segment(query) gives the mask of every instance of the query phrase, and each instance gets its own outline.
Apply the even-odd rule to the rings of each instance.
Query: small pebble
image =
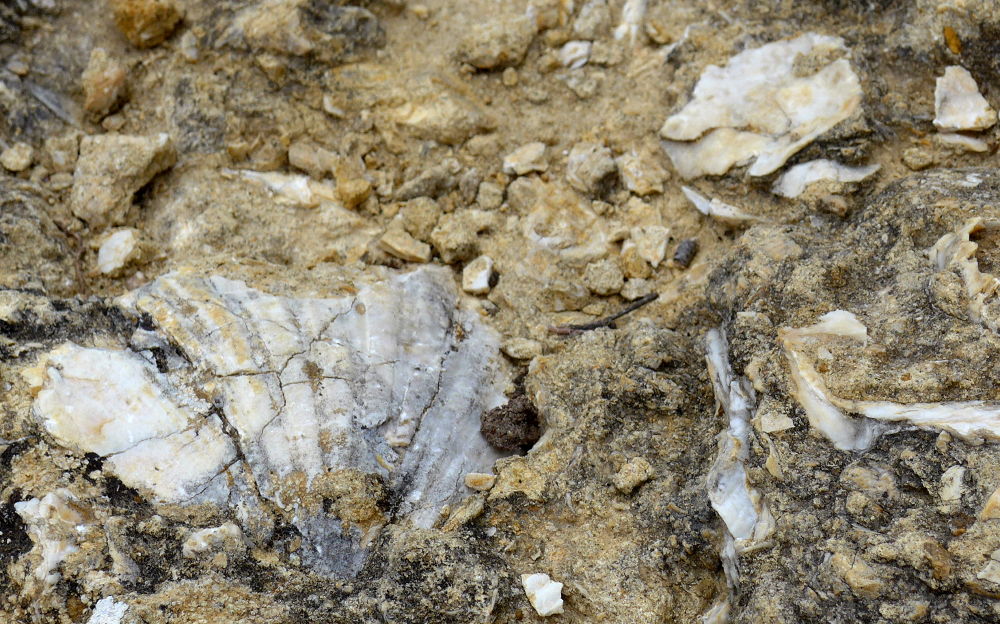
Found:
[[[613,482],[616,489],[623,494],[629,494],[639,486],[653,477],[655,473],[648,461],[641,457],[637,457],[625,463],[615,476]]]
[[[87,66],[82,75],[81,83],[84,94],[84,108],[89,112],[97,114],[104,114],[111,110],[120,100],[123,96],[127,74],[125,67],[120,61],[108,55],[107,51],[102,48],[94,48],[91,52]]]
[[[506,404],[484,412],[481,416],[481,433],[490,445],[497,449],[505,451],[512,451],[526,448],[531,446],[542,436],[537,409],[526,395],[519,395],[509,400]]]
[[[542,354],[542,345],[537,341],[520,337],[509,339],[502,344],[501,349],[504,353],[513,359],[518,360],[529,360]]]
[[[19,142],[4,150],[0,157],[0,164],[6,169],[13,172],[20,172],[29,168],[33,161],[34,155],[34,151],[31,145],[23,142]]]
[[[519,80],[518,74],[516,70],[512,67],[508,67],[503,71],[502,76],[502,84],[507,87],[513,87],[517,85]]]
[[[617,264],[610,260],[602,260],[588,264],[584,274],[584,284],[597,295],[606,296],[618,293],[624,285],[624,274]]]
[[[462,278],[462,287],[465,292],[472,294],[485,294],[490,291],[493,274],[493,260],[489,257],[484,255],[478,257],[471,262],[463,269]]]
[[[125,265],[132,257],[136,248],[137,240],[135,229],[124,229],[116,232],[107,237],[100,247],[97,262],[99,271],[103,274],[111,274]]]
[[[548,163],[545,157],[546,145],[541,142],[533,142],[522,146],[507,155],[503,161],[503,172],[509,175],[524,175],[533,172],[545,172],[548,168]]]
[[[156,46],[167,38],[173,31],[182,17],[172,1],[166,0],[111,0],[110,5],[117,27],[134,46],[141,48],[146,48]]]
[[[688,268],[698,251],[699,247],[697,239],[689,238],[680,242],[675,250],[673,257],[674,263],[679,267],[684,269]]]
[[[476,202],[483,210],[493,210],[499,208],[503,202],[504,190],[502,186],[493,182],[483,181],[479,186],[476,198]]]
[[[465,485],[470,488],[479,491],[487,491],[493,487],[496,479],[495,475],[487,473],[469,473],[465,475],[464,480]]]

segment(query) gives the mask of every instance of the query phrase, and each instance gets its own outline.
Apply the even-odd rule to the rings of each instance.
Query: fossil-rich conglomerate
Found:
[[[740,593],[735,622],[816,620],[820,618],[869,620],[874,612],[932,614],[932,621],[959,620],[969,611],[996,618],[997,579],[990,558],[1000,543],[990,499],[996,489],[1000,450],[996,442],[1000,397],[993,381],[999,373],[1000,339],[991,322],[997,252],[991,225],[999,217],[1000,179],[992,169],[936,171],[898,181],[840,224],[755,225],[741,236],[737,254],[714,276],[711,297],[725,314],[733,368],[750,379],[757,398],[746,473],[777,522],[768,547],[739,555]],[[790,588],[796,578],[811,578],[806,594]]]

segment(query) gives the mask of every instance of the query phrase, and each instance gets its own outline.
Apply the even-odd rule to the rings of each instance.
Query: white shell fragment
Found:
[[[109,457],[104,467],[157,502],[231,504],[242,497],[262,496],[290,513],[305,539],[322,539],[339,526],[337,518],[308,510],[299,503],[317,487],[332,487],[338,478],[357,484],[359,474],[381,479],[399,496],[398,516],[420,527],[431,527],[442,507],[464,496],[463,476],[470,472],[488,472],[499,455],[479,433],[479,414],[503,403],[508,378],[499,355],[499,337],[481,322],[474,311],[461,307],[449,269],[425,267],[409,273],[371,272],[354,279],[355,295],[324,299],[277,297],[221,277],[204,277],[182,272],[168,274],[120,299],[119,306],[152,322],[153,331],[138,329],[128,350],[87,348],[67,343],[46,354],[25,376],[37,393],[33,412],[56,441],[73,449]],[[149,350],[154,343],[161,352],[180,353],[159,371]]]
[[[961,438],[974,440],[983,438],[1000,439],[1000,402],[972,401],[906,404],[887,401],[867,401],[843,399],[830,393],[808,353],[815,353],[824,340],[847,339],[856,342],[864,342],[867,338],[867,330],[854,314],[840,309],[821,316],[818,323],[804,328],[784,328],[778,334],[789,362],[794,387],[792,394],[804,409],[811,426],[828,438],[839,450],[864,450],[870,448],[880,435],[891,430],[889,423],[902,422],[920,427],[946,431]],[[864,418],[850,418],[847,413],[860,415]]]
[[[128,486],[148,490],[159,500],[166,502],[183,502],[205,490],[235,458],[236,452],[231,440],[224,435],[219,418],[209,414],[211,406],[174,386],[149,362],[135,352],[81,347],[72,343],[65,343],[44,356],[36,367],[26,370],[23,375],[37,394],[33,409],[46,431],[62,445],[82,453],[91,452],[107,458],[106,466]],[[213,494],[222,495],[217,487]]]
[[[947,146],[953,146],[965,151],[977,153],[983,153],[989,151],[989,146],[987,142],[980,138],[958,133],[947,133],[943,132],[935,135],[935,141]]]
[[[879,170],[879,164],[861,167],[851,167],[829,160],[821,159],[811,161],[793,166],[776,181],[772,188],[772,192],[782,197],[793,198],[800,196],[809,185],[821,181],[830,181],[840,183],[858,182],[867,178]]]
[[[483,255],[478,257],[472,261],[463,269],[462,276],[462,287],[464,291],[470,294],[485,294],[489,292],[491,288],[491,279],[493,275],[493,260],[488,256]]]
[[[127,263],[135,250],[137,242],[135,230],[127,228],[115,232],[106,238],[99,248],[97,262],[99,271],[104,274],[110,274],[122,267]]]
[[[621,13],[621,22],[615,29],[614,34],[614,38],[618,40],[626,38],[630,41],[634,41],[642,28],[647,8],[647,0],[625,0]]]
[[[224,170],[228,175],[236,174],[246,179],[265,186],[275,197],[281,203],[308,208],[314,208],[325,202],[336,202],[337,196],[335,188],[329,184],[313,180],[309,176],[300,174],[289,174],[277,172],[260,172],[248,170]]]
[[[120,624],[130,606],[125,603],[116,602],[114,598],[109,596],[101,599],[96,604],[86,624]]]
[[[563,613],[563,602],[561,595],[563,584],[551,580],[548,574],[538,573],[534,574],[521,574],[521,580],[525,593],[536,612],[543,617]]]
[[[796,72],[796,59],[803,55],[818,57],[845,50],[842,38],[806,33],[794,39],[772,43],[734,55],[725,67],[709,66],[704,72],[694,90],[691,101],[680,111],[667,119],[659,133],[666,141],[664,147],[681,176],[687,179],[707,174],[720,175],[735,165],[755,160],[749,171],[750,176],[767,175],[777,170],[794,154],[858,110],[862,96],[860,83],[848,60],[842,58],[828,62],[812,75],[802,76]]]
[[[978,130],[984,130],[993,126],[997,121],[997,114],[980,93],[976,81],[965,68],[958,66],[950,66],[945,69],[945,74],[937,79],[935,91],[935,118],[933,122],[938,129],[944,132]]]
[[[752,387],[747,379],[735,377],[728,356],[728,347],[721,330],[713,329],[706,334],[706,360],[716,399],[729,419],[729,427],[719,436],[719,453],[708,476],[708,494],[713,507],[723,520],[733,541],[736,553],[744,552],[762,543],[775,530],[774,520],[760,494],[750,483],[744,465],[749,456],[750,421],[756,408],[756,402]]]
[[[992,331],[1000,333],[1000,317],[995,310],[1000,299],[1000,280],[994,274],[981,272],[975,255],[979,245],[970,238],[975,232],[991,229],[1000,229],[1000,223],[987,222],[977,217],[967,220],[957,231],[948,233],[941,237],[929,251],[930,260],[938,271],[954,271],[962,278],[969,302],[968,313],[970,320],[983,325]]]
[[[744,212],[738,208],[714,198],[710,199],[688,187],[684,186],[682,192],[702,214],[712,217],[722,222],[732,224],[738,224],[750,221],[760,221],[759,217]]]
[[[572,69],[578,69],[584,66],[589,59],[592,45],[591,41],[570,41],[563,45],[559,52],[559,59],[563,66]]]
[[[201,553],[217,549],[227,543],[238,543],[243,541],[244,535],[241,529],[234,522],[227,522],[218,527],[203,529],[196,531],[189,536],[182,545],[182,555],[186,558],[192,558]]]

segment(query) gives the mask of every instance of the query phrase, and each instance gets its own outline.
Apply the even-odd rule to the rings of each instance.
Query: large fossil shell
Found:
[[[36,391],[35,415],[55,441],[74,450],[100,454],[117,477],[159,503],[233,505],[259,496],[287,513],[305,537],[324,541],[353,522],[355,528],[403,519],[423,528],[435,523],[443,506],[461,499],[465,473],[488,471],[499,456],[478,432],[480,413],[502,403],[509,378],[498,355],[498,337],[473,312],[462,307],[449,271],[427,267],[408,273],[368,274],[355,284],[356,294],[337,298],[295,298],[269,295],[238,281],[180,272],[162,277],[120,299],[119,306],[144,321],[125,350],[87,348],[68,342],[47,353],[25,376]],[[365,499],[372,482],[389,489],[396,502],[391,518],[328,513],[316,500],[335,495],[344,500]]]

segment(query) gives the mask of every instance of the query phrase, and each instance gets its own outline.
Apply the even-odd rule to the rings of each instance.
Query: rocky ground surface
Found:
[[[9,0],[0,14],[0,621],[70,624],[376,622],[392,623],[579,622],[992,622],[1000,618],[1000,179],[996,169],[1000,10],[992,1],[490,0]]]

